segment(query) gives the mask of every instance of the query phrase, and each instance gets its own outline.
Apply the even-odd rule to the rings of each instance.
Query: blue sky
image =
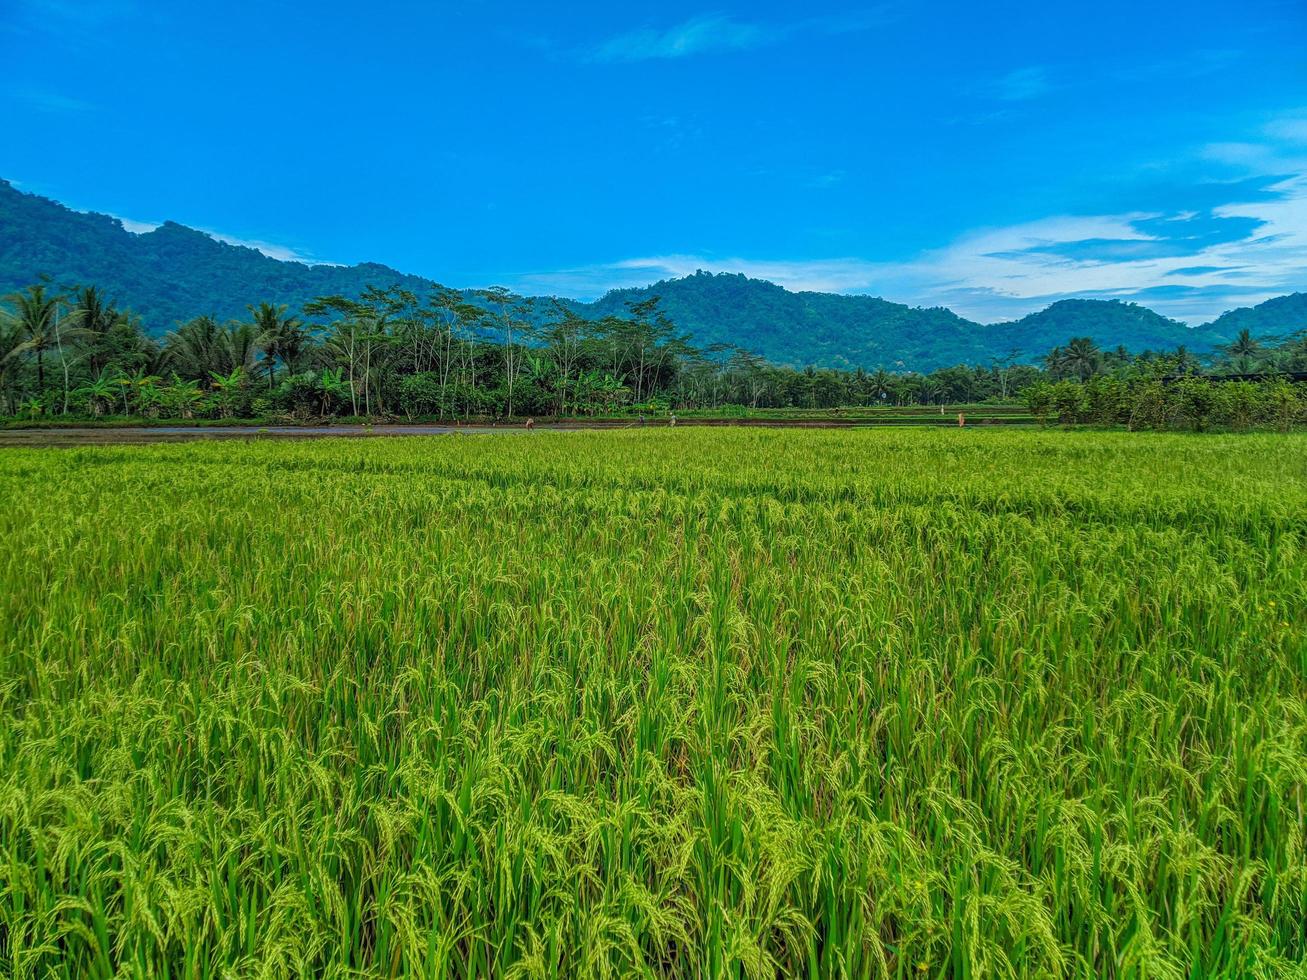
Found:
[[[0,26],[0,177],[78,208],[113,213],[137,230],[169,218],[284,257],[344,263],[373,260],[459,286],[494,284],[582,297],[700,269],[747,272],[791,287],[869,293],[912,304],[945,305],[984,321],[1016,316],[1068,295],[1129,298],[1191,322],[1307,285],[1307,4],[1302,0],[830,4],[670,2],[656,4],[418,3],[149,3],[144,0],[5,0]]]

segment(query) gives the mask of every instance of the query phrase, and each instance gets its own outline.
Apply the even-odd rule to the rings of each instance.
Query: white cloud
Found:
[[[743,274],[752,278],[765,279],[795,291],[853,292],[865,290],[878,266],[864,260],[845,258],[812,261],[760,260],[670,254],[629,259],[616,262],[545,272],[528,273],[510,277],[506,280],[519,291],[565,296],[581,299],[593,299],[612,289],[646,285],[658,281],[686,276],[700,270]]]
[[[1263,143],[1230,141],[1209,143],[1202,148],[1201,154],[1205,160],[1240,168],[1265,169],[1270,165],[1275,156],[1275,149]]]
[[[15,86],[7,89],[7,94],[12,98],[44,112],[55,113],[75,113],[96,109],[92,103],[55,90],[33,86]]]
[[[1215,165],[1224,178],[1195,188],[1200,199],[1218,201],[1228,183],[1226,202],[1200,209],[1061,216],[968,232],[946,245],[898,262],[875,262],[850,256],[796,261],[692,254],[664,254],[551,272],[530,273],[511,280],[518,289],[592,299],[611,289],[685,276],[699,270],[745,274],[797,290],[872,294],[917,305],[947,306],[964,316],[984,322],[1017,317],[1067,297],[1116,298],[1140,302],[1159,312],[1194,324],[1207,321],[1235,306],[1250,305],[1287,292],[1307,290],[1307,152],[1307,117],[1300,110],[1268,120],[1258,129],[1259,141],[1212,143],[1195,151],[1198,159]]]
[[[986,88],[986,92],[993,97],[1005,101],[1026,101],[1046,94],[1051,88],[1045,67],[1039,66],[1032,66],[1013,70],[993,81]]]
[[[40,37],[40,44],[68,49],[80,49],[108,45],[109,33],[104,29],[115,22],[140,17],[143,12],[137,0],[10,0],[0,20],[0,31],[31,40]]]
[[[153,231],[159,227],[159,223],[137,221],[132,219],[115,216],[127,232],[138,235],[147,233]]]
[[[703,13],[668,28],[646,27],[611,37],[582,53],[582,59],[597,62],[631,62],[661,59],[676,59],[704,53],[749,50],[777,43],[797,33],[835,35],[865,31],[885,23],[889,12],[883,5],[832,16],[823,16],[785,23],[763,23],[742,21],[721,13]],[[530,43],[540,46],[540,39],[533,39]]]
[[[1286,142],[1300,144],[1307,144],[1307,114],[1297,116],[1287,116],[1271,121],[1265,128],[1267,135],[1274,139]]]
[[[1246,203],[1232,202],[1203,215],[1190,211],[1168,214],[1135,212],[1112,215],[1060,216],[968,233],[946,246],[901,262],[876,262],[850,257],[805,261],[767,260],[674,253],[516,277],[513,286],[525,290],[593,299],[608,290],[686,276],[700,270],[741,274],[771,281],[792,290],[872,294],[916,305],[947,306],[966,317],[984,322],[1018,317],[1070,296],[1136,300],[1162,313],[1194,324],[1207,321],[1234,306],[1252,304],[1286,292],[1307,288],[1307,173],[1268,187],[1266,199]],[[1162,246],[1198,239],[1197,230],[1185,226],[1215,219],[1242,219],[1256,229],[1231,241],[1169,249]],[[1139,246],[1140,257],[1103,258],[1075,254],[1081,248],[1103,242]],[[1156,231],[1162,221],[1168,234]]]
[[[320,262],[300,253],[291,247],[258,240],[244,239],[228,235],[208,229],[196,229],[220,241],[236,246],[253,249],[268,257],[282,261],[291,261],[306,264],[332,264]]]
[[[922,301],[943,303],[970,317],[1016,316],[1068,296],[1137,299],[1162,313],[1191,322],[1207,321],[1231,306],[1261,300],[1288,291],[1307,288],[1307,177],[1296,177],[1273,188],[1278,197],[1255,203],[1232,203],[1213,210],[1215,218],[1245,218],[1262,224],[1246,237],[1175,254],[1122,259],[1076,258],[1048,246],[1069,246],[1099,240],[1162,242],[1160,237],[1141,233],[1136,223],[1150,216],[1128,215],[1054,219],[966,236],[945,248],[908,263],[883,267],[884,280]]]
[[[591,60],[603,62],[619,62],[679,58],[710,51],[744,50],[770,43],[774,38],[773,31],[760,25],[737,21],[724,14],[699,15],[679,25],[663,30],[645,28],[611,38],[597,46],[591,53]]]
[[[837,170],[826,173],[819,174],[815,176],[808,181],[808,186],[815,189],[828,189],[842,184],[847,176],[845,171],[841,170]]]
[[[71,23],[99,26],[109,21],[133,15],[139,12],[139,5],[133,0],[17,0],[16,5],[19,13],[23,13],[35,20],[50,21],[59,21],[61,26]]]
[[[245,239],[204,228],[197,228],[196,230],[217,240],[231,245],[253,249],[268,257],[281,261],[291,261],[311,265],[331,265],[335,263],[321,261],[299,252],[291,247],[259,240]],[[115,215],[110,215],[120,222],[125,230],[136,235],[151,233],[161,226],[158,222],[142,221]]]

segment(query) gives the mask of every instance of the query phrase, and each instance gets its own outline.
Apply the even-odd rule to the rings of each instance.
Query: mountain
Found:
[[[798,366],[810,364],[838,367],[907,367],[924,370],[964,363],[983,363],[1018,350],[1025,359],[1036,357],[1076,336],[1090,336],[1105,349],[1122,345],[1136,352],[1149,349],[1172,349],[1182,344],[1199,353],[1225,341],[1224,335],[1210,328],[1191,328],[1138,305],[1113,300],[1065,300],[1015,321],[983,326],[945,309],[911,307],[874,297],[788,291],[779,286],[739,275],[701,273],[640,288],[615,290],[593,304],[576,304],[587,315],[619,314],[627,304],[658,296],[671,320],[700,344],[733,343],[751,348],[776,363]]]
[[[670,319],[700,347],[722,342],[747,348],[778,364],[927,370],[956,363],[983,363],[1017,349],[1030,360],[1075,336],[1090,336],[1104,348],[1122,345],[1134,351],[1187,346],[1195,352],[1210,350],[1247,324],[1254,333],[1287,333],[1307,320],[1307,295],[1297,294],[1270,301],[1252,309],[1232,311],[1205,327],[1192,329],[1137,305],[1116,301],[1066,300],[1012,322],[982,326],[945,309],[912,307],[869,296],[789,291],[775,284],[738,275],[702,273],[641,288],[616,290],[594,302],[572,302],[574,308],[587,317],[623,313],[627,304],[657,295]],[[57,283],[93,283],[140,316],[150,331],[161,335],[177,322],[204,313],[224,319],[246,316],[248,304],[267,300],[299,308],[310,299],[327,294],[359,295],[366,285],[400,285],[418,292],[435,285],[429,280],[370,263],[352,266],[309,265],[273,259],[254,249],[221,242],[204,233],[170,222],[139,236],[126,230],[120,221],[107,215],[77,212],[44,198],[24,193],[0,179],[0,293],[12,292],[48,275]]]
[[[0,180],[0,293],[9,293],[49,274],[56,283],[97,284],[140,317],[151,332],[164,333],[178,321],[209,313],[223,319],[246,316],[246,305],[268,299],[297,308],[315,297],[330,294],[358,295],[367,284],[403,284],[410,288],[427,288],[429,281],[374,264],[341,267],[278,261],[254,249],[221,242],[206,234],[170,221],[140,236],[125,230],[118,219],[101,214],[76,212],[50,200],[16,191],[9,183]]]
[[[1173,349],[1182,343],[1196,352],[1207,351],[1226,340],[1226,335],[1210,325],[1192,328],[1136,304],[1119,301],[1069,299],[1056,302],[1045,309],[1017,320],[993,325],[987,329],[1005,337],[1012,348],[1028,351],[1045,351],[1076,336],[1089,336],[1105,349],[1123,345],[1132,351]]]
[[[1227,338],[1232,338],[1245,328],[1255,337],[1283,336],[1307,329],[1307,293],[1300,292],[1268,300],[1254,307],[1232,310],[1217,318],[1210,326],[1216,332]]]
[[[627,304],[658,296],[669,319],[701,345],[720,343],[745,346],[777,364],[846,367],[937,366],[987,358],[985,328],[942,308],[914,308],[873,297],[789,291],[775,284],[735,274],[698,273],[684,278],[660,282],[651,286],[611,291],[593,304],[574,304],[581,314],[595,317],[623,312]]]

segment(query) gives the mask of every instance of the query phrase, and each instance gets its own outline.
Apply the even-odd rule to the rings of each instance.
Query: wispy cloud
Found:
[[[737,21],[726,15],[712,14],[697,16],[681,24],[665,29],[645,28],[611,38],[598,45],[590,54],[590,60],[601,62],[629,62],[646,60],[679,58],[708,52],[745,50],[771,43],[777,38],[774,31],[761,25]]]
[[[647,26],[611,37],[581,52],[582,60],[603,63],[617,63],[664,59],[677,59],[701,54],[750,50],[778,43],[796,34],[809,33],[832,35],[859,32],[871,29],[886,22],[886,7],[875,7],[841,14],[781,23],[744,21],[724,13],[710,12],[697,15],[670,27]]]
[[[133,219],[117,216],[113,216],[118,220],[125,230],[133,234],[138,235],[144,234],[153,231],[159,227],[159,223],[139,221]]]
[[[335,264],[321,261],[300,252],[292,247],[259,240],[241,238],[206,229],[197,229],[224,243],[256,250],[269,258],[311,265],[322,264]]]
[[[843,183],[847,176],[845,170],[836,170],[813,176],[807,183],[809,187],[816,189],[828,189],[836,187]]]
[[[137,0],[12,0],[0,25],[0,29],[24,36],[41,35],[54,39],[62,45],[80,46],[90,42],[103,42],[103,29],[112,22],[141,15],[142,11]]]
[[[51,113],[73,113],[91,110],[97,108],[91,103],[56,90],[35,86],[13,86],[5,90],[9,97],[41,111]]]
[[[1052,87],[1048,79],[1047,69],[1042,66],[1031,66],[1012,70],[984,86],[984,94],[1003,101],[1014,102],[1035,99],[1049,92]]]
[[[1033,101],[1052,94],[1121,84],[1151,86],[1165,79],[1173,81],[1201,78],[1236,66],[1244,53],[1237,50],[1195,50],[1174,58],[1122,66],[1106,64],[1079,69],[1075,72],[1059,71],[1056,66],[1032,65],[1014,68],[997,76],[966,84],[966,94],[995,103],[1006,103],[1000,107],[959,116],[953,121],[983,124],[1020,118],[1020,103]]]
[[[918,305],[943,305],[980,322],[1014,318],[1067,297],[1124,299],[1144,303],[1164,314],[1195,324],[1210,320],[1231,307],[1255,303],[1291,291],[1307,290],[1307,155],[1299,141],[1298,115],[1274,118],[1262,128],[1263,141],[1204,147],[1203,156],[1243,172],[1198,183],[1187,190],[1194,205],[1154,211],[1058,216],[966,233],[947,245],[899,262],[875,262],[853,257],[790,261],[696,254],[660,255],[518,277],[517,287],[590,299],[610,289],[684,276],[699,270],[736,273],[770,280],[790,289],[873,294]]]
[[[1126,82],[1154,82],[1161,79],[1191,79],[1204,77],[1233,67],[1244,55],[1244,51],[1232,49],[1200,49],[1187,52],[1180,56],[1172,57],[1113,68],[1105,72],[1105,79]]]
[[[53,19],[65,24],[72,23],[97,25],[139,12],[139,4],[134,0],[15,0],[16,10],[34,18]]]
[[[259,240],[242,238],[205,228],[194,229],[226,244],[253,249],[268,257],[281,261],[289,261],[312,265],[332,265],[336,263],[322,261],[289,246]],[[136,235],[147,234],[160,228],[161,222],[143,221],[116,215],[110,215],[120,222],[125,230]]]
[[[686,276],[701,270],[705,271],[743,274],[752,278],[765,279],[794,291],[863,292],[876,276],[877,264],[854,258],[838,258],[811,261],[761,260],[686,254],[670,254],[635,258],[605,264],[521,274],[504,278],[506,282],[521,291],[588,299],[593,299],[612,289],[646,285],[658,281]]]
[[[1013,318],[1069,295],[1142,301],[1161,312],[1189,322],[1203,322],[1233,306],[1307,287],[1307,177],[1296,175],[1270,185],[1269,197],[1254,201],[1236,200],[1197,214],[1133,214],[1056,218],[973,233],[912,261],[880,267],[877,281],[920,302],[944,304],[977,319]]]
[[[1265,131],[1268,136],[1275,140],[1291,144],[1298,144],[1307,146],[1307,109],[1299,114],[1287,115],[1273,120],[1265,126]]]

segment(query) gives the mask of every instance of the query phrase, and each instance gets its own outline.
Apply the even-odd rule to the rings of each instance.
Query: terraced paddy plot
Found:
[[[784,431],[687,430],[3,450],[0,464],[0,972],[15,976],[539,976],[1166,977],[1295,975],[1307,956],[1307,635],[1307,439],[1297,436],[1194,437],[1023,431]]]

